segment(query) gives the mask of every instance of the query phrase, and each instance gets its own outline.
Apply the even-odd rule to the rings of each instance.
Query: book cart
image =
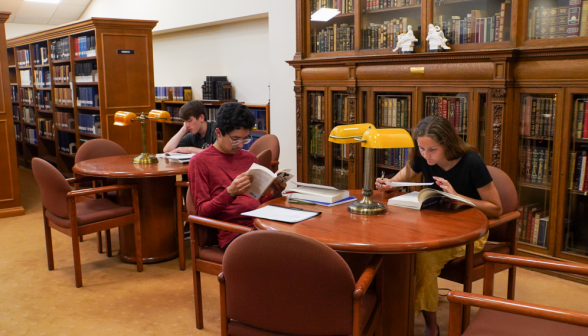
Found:
[[[335,125],[368,122],[379,128],[398,127],[411,131],[425,116],[436,114],[448,118],[463,139],[477,148],[486,163],[504,170],[514,181],[518,189],[520,210],[523,214],[519,224],[520,254],[588,263],[588,124],[588,1],[568,0],[382,0],[338,1],[298,0],[296,52],[289,64],[295,69],[297,175],[301,181],[335,186],[339,188],[361,189],[363,173],[363,153],[359,144],[350,144],[344,151],[328,141],[329,132]],[[376,150],[373,175],[391,177],[404,166],[409,154],[406,150]],[[429,23],[441,28],[451,49],[440,52],[428,52],[427,34]],[[391,50],[396,47],[398,34],[406,32],[409,24],[418,40],[412,54],[400,54]],[[327,22],[311,21],[311,15],[322,7],[337,8],[341,13]],[[587,279],[579,277],[575,280],[588,283]]]

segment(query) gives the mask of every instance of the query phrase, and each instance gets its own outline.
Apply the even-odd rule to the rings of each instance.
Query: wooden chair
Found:
[[[263,151],[267,149],[271,150],[272,156],[272,160],[271,164],[272,166],[271,170],[275,172],[278,170],[280,151],[279,140],[274,134],[268,134],[261,137],[253,143],[249,149],[249,152],[254,153],[252,154],[259,155]]]
[[[52,228],[71,237],[72,241],[76,287],[82,287],[81,263],[80,259],[79,240],[80,236],[105,230],[130,224],[134,224],[135,241],[137,261],[137,268],[139,272],[143,271],[140,229],[140,216],[137,189],[136,185],[116,185],[80,190],[72,190],[68,183],[84,182],[84,178],[76,178],[66,181],[58,170],[46,161],[33,157],[32,164],[33,173],[41,191],[48,263],[49,270],[54,270],[54,265],[51,232]],[[76,203],[76,197],[105,193],[131,188],[133,203],[132,207],[118,205],[106,198],[102,198]]]
[[[485,265],[482,257],[483,253],[490,252],[515,255],[517,250],[517,235],[516,220],[520,217],[520,213],[516,211],[518,206],[518,198],[516,189],[513,182],[506,173],[495,167],[491,166],[487,166],[499,194],[503,209],[503,213],[498,219],[489,219],[489,228],[490,232],[487,244],[481,252],[476,254],[473,253],[473,243],[466,245],[466,256],[449,261],[441,271],[440,277],[455,282],[463,284],[465,292],[471,292],[473,282],[484,277]],[[516,270],[514,266],[510,265],[500,265],[493,269],[497,272],[499,272],[509,268],[508,299],[514,299]],[[464,331],[468,325],[470,309],[466,306],[464,314],[463,325]]]
[[[272,153],[270,149],[265,149],[267,150],[264,150],[258,154],[257,153],[258,164],[259,164],[271,170],[272,168]]]
[[[524,303],[507,299],[493,297],[494,270],[501,265],[517,266],[584,275],[588,275],[588,265],[558,262],[549,260],[491,253],[485,253],[483,256],[486,266],[484,281],[484,295],[453,291],[448,294],[448,299],[450,303],[449,336],[457,336],[462,334],[463,306],[475,306],[480,308],[467,330],[463,334],[468,336],[481,335],[504,335],[515,336],[519,335],[550,336],[568,335],[581,336],[588,336],[588,314],[533,304]]]
[[[92,159],[112,156],[127,155],[127,152],[119,144],[107,139],[93,139],[83,144],[76,153],[75,159],[75,163]],[[114,185],[118,182],[115,178],[105,178],[101,179],[98,179],[89,183],[77,183],[74,185],[76,190],[78,189],[93,188],[97,187],[97,181],[99,186]],[[98,253],[103,253],[102,242],[102,237],[101,232],[97,232]],[[110,232],[107,232],[106,239],[107,251],[111,251],[111,239]],[[116,200],[116,192],[113,191],[103,195],[114,201]],[[84,238],[80,236],[80,243]],[[110,253],[108,257],[112,256]]]
[[[381,315],[381,303],[374,292],[368,289],[382,262],[382,255],[375,257],[356,283],[351,270],[341,256],[327,246],[313,239],[293,233],[274,231],[256,231],[238,238],[227,248],[219,277],[221,296],[221,335],[355,335],[373,335]]]

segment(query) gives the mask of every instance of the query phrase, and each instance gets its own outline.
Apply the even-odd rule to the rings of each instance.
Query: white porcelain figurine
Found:
[[[414,42],[418,41],[414,35],[411,24],[407,26],[407,32],[402,34],[398,35],[397,39],[397,43],[396,48],[392,51],[397,51],[400,47],[400,54],[411,53],[413,53]]]
[[[426,40],[429,41],[429,52],[438,52],[444,49],[451,49],[445,44],[448,40],[446,39],[442,30],[439,26],[435,26],[432,24],[428,24],[428,34]]]

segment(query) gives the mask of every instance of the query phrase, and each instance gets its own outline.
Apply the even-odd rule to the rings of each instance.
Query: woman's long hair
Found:
[[[445,156],[448,161],[451,161],[462,157],[465,153],[470,152],[478,153],[477,149],[461,139],[451,124],[447,119],[440,116],[428,116],[419,122],[419,123],[413,131],[412,136],[414,144],[414,148],[410,151],[408,164],[411,165],[416,158],[422,158],[418,146],[417,138],[426,136],[429,137],[443,146],[445,151]]]

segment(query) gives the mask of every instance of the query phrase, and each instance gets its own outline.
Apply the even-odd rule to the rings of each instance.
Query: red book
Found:
[[[588,161],[584,168],[584,179],[582,191],[587,191],[588,189]]]
[[[442,115],[444,118],[448,118],[448,100],[447,98],[443,98],[442,101]]]
[[[583,131],[582,138],[588,138],[588,105],[586,102],[584,105],[585,111],[584,109],[584,114]]]

